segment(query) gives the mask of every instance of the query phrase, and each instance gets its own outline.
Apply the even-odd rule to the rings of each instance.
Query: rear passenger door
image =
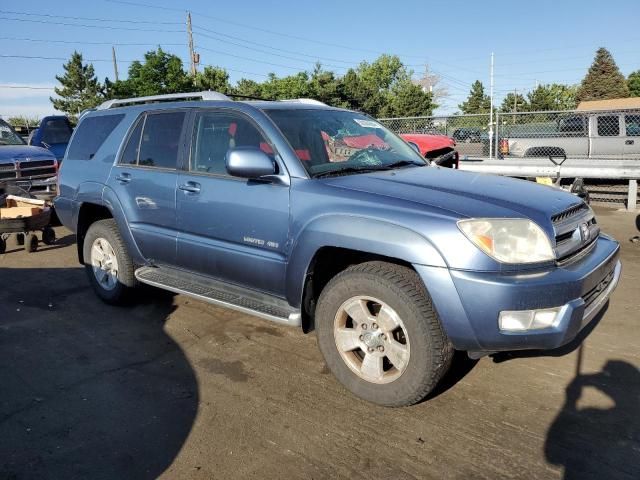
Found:
[[[619,158],[623,155],[624,149],[624,139],[621,133],[621,116],[618,114],[603,114],[592,117],[595,124],[595,131],[592,131],[590,157],[595,158],[608,158],[615,157]]]
[[[139,118],[131,131],[116,165],[112,168],[108,184],[116,193],[125,213],[129,227],[138,247],[145,258],[157,264],[174,265],[176,260],[176,209],[175,198],[178,172],[177,167],[179,159],[184,155],[185,149],[184,130],[186,111],[166,111],[148,112]]]
[[[230,148],[248,146],[260,148],[275,158],[274,150],[255,123],[244,114],[227,109],[200,111],[194,115],[191,137],[190,158],[179,175],[177,195],[178,237],[178,263],[183,268],[228,282],[277,295],[284,295],[285,256],[289,225],[289,185],[243,179],[229,175],[226,170],[225,157]]]

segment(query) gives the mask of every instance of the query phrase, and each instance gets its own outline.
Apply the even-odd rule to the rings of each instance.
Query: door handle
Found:
[[[634,140],[626,140],[625,143],[625,145],[634,145]]]
[[[180,185],[179,186],[178,188],[186,193],[188,193],[195,194],[200,193],[201,188],[199,183],[191,181],[189,181],[184,184]]]
[[[122,173],[115,177],[115,178],[117,181],[123,184],[129,183],[131,180],[131,175],[128,173]]]

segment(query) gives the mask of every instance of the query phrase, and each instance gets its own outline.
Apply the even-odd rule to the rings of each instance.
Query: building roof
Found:
[[[585,101],[580,102],[576,110],[581,110],[585,111],[592,110],[609,110],[632,109],[640,109],[640,97],[633,97],[629,98],[623,98],[603,100]]]

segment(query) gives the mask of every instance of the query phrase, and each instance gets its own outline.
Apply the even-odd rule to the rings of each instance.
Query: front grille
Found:
[[[614,277],[614,270],[612,270],[593,288],[586,293],[582,297],[585,303],[585,310],[597,299],[599,295],[605,291],[611,283]]]
[[[19,178],[25,178],[56,176],[56,160],[42,160],[40,161],[34,161],[22,162],[18,164]]]
[[[583,202],[570,207],[561,212],[556,214],[551,217],[555,233],[555,245],[556,259],[559,264],[565,264],[574,261],[588,253],[593,245],[599,234],[599,228],[590,208]]]

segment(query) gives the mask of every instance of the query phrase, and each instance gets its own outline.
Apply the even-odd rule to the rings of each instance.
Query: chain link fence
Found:
[[[573,111],[500,113],[496,114],[496,130],[495,157],[500,158],[543,157],[593,158],[604,159],[640,159],[640,110],[609,110],[587,111]]]
[[[449,136],[455,140],[461,157],[489,156],[489,114],[478,114],[466,115],[432,116],[417,117],[383,118],[377,120],[396,134],[436,134]]]

